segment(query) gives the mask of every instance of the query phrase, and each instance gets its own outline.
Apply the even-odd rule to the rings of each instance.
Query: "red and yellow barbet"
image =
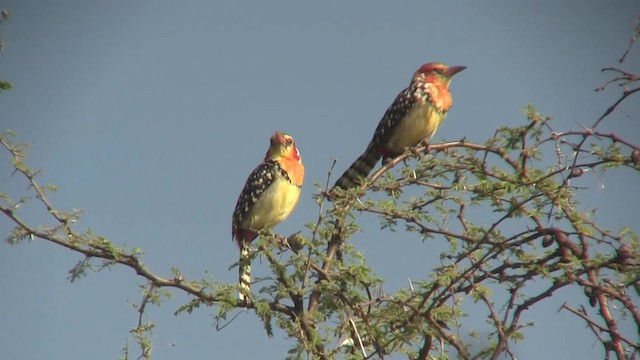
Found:
[[[449,87],[452,76],[465,69],[465,65],[449,67],[441,63],[429,63],[422,66],[414,73],[410,85],[399,93],[380,121],[366,150],[336,182],[334,186],[347,189],[359,186],[369,174],[379,160],[395,157],[401,154],[408,148],[414,147],[429,140],[434,134],[446,117],[447,111],[452,107],[452,99]]]
[[[242,289],[239,295],[241,300],[246,300],[250,292],[251,274],[250,257],[250,244],[258,235],[261,230],[270,229],[287,218],[297,204],[304,178],[304,169],[299,152],[292,137],[277,131],[270,139],[270,145],[263,162],[256,167],[249,176],[239,197],[232,218],[232,237],[240,246],[239,281]]]

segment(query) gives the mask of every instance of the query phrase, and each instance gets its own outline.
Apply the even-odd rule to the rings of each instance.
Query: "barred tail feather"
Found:
[[[373,148],[369,147],[343,174],[335,183],[334,188],[339,187],[345,190],[359,186],[363,183],[363,179],[367,177],[381,157]]]
[[[250,243],[242,241],[241,243],[239,265],[239,283],[241,288],[238,296],[241,301],[250,301],[250,296],[251,292],[250,288],[251,280],[251,266]]]

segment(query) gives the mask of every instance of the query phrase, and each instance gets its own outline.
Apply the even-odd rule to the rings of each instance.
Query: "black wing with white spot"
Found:
[[[245,217],[250,211],[253,205],[257,202],[260,197],[273,183],[279,176],[288,177],[278,162],[273,159],[268,159],[263,162],[251,172],[238,199],[233,215],[232,228],[232,235],[235,237]]]
[[[413,84],[399,93],[393,102],[386,111],[378,125],[374,133],[371,145],[376,146],[387,143],[395,128],[403,117],[416,105],[417,100],[415,94],[416,89]]]

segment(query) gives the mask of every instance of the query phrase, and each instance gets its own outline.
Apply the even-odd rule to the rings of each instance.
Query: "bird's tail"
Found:
[[[241,288],[239,294],[239,299],[242,301],[247,301],[251,293],[250,287],[251,281],[251,262],[250,245],[248,242],[242,241],[241,243],[239,265],[239,283]]]
[[[345,190],[355,187],[360,186],[381,157],[375,149],[370,145],[365,152],[359,157],[354,162],[342,175],[335,183],[334,188],[339,187]]]

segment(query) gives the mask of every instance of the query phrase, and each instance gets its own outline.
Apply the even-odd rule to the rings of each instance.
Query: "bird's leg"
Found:
[[[429,151],[430,147],[430,140],[427,138],[426,138],[421,141],[421,144],[425,146],[424,152],[425,156]]]
[[[406,150],[408,150],[414,155],[418,158],[421,158],[421,154],[422,155],[418,149],[422,144],[425,147],[424,152],[425,156],[428,152],[430,143],[428,138],[426,138],[422,140],[415,146],[406,148]],[[406,161],[405,164],[406,166]]]
[[[409,149],[413,154],[414,155],[418,158],[422,157],[421,156],[420,152],[418,151],[418,147],[420,146],[415,146],[417,147],[412,147]]]

